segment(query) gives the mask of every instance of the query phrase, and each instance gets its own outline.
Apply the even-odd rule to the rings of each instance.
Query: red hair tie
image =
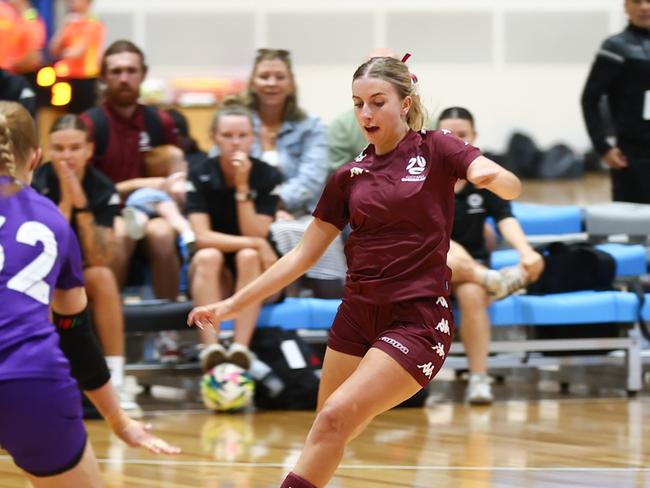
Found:
[[[407,60],[411,57],[411,53],[407,53],[409,52],[405,53],[401,60],[402,63],[406,63]],[[417,84],[418,80],[417,76],[415,74],[411,73],[412,84]]]

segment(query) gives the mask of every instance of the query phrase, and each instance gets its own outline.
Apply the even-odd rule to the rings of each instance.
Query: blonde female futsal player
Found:
[[[377,415],[399,404],[427,385],[441,367],[450,347],[453,333],[453,319],[448,302],[450,273],[446,260],[454,211],[454,182],[461,177],[506,199],[519,196],[521,185],[516,176],[481,155],[477,149],[445,131],[421,131],[426,116],[416,91],[417,86],[404,62],[389,57],[371,58],[359,67],[353,75],[352,94],[357,120],[370,144],[355,160],[340,167],[329,181],[313,214],[315,218],[298,245],[257,279],[228,299],[211,305],[195,308],[188,317],[188,324],[205,327],[233,317],[249,304],[261,300],[295,280],[315,262],[348,222],[352,230],[346,244],[348,269],[343,300],[330,331],[320,387],[318,413],[297,464],[281,486],[285,488],[323,487],[333,475],[342,457],[345,446]]]

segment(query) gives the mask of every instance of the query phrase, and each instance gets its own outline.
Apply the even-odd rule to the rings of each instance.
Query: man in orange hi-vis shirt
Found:
[[[16,13],[16,22],[14,28],[14,43],[7,59],[4,67],[16,73],[24,75],[32,82],[35,80],[35,73],[41,67],[43,59],[43,55],[42,51],[45,46],[46,40],[46,31],[45,24],[30,0],[7,0],[7,4],[11,5]]]
[[[11,69],[11,57],[15,49],[21,42],[22,33],[18,26],[19,19],[15,10],[7,3],[2,0],[0,0],[0,68]]]
[[[103,25],[95,16],[90,13],[90,0],[68,0],[68,14],[63,24],[55,34],[50,42],[49,48],[52,55],[59,60],[54,65],[58,79],[64,79],[69,82],[72,88],[72,98],[68,109],[74,113],[80,113],[95,105],[96,99],[96,86],[105,34],[105,29]]]

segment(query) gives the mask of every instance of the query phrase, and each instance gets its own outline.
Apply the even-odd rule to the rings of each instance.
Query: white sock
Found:
[[[195,234],[190,230],[182,233],[181,236],[182,241],[186,244],[195,241]]]
[[[124,363],[125,361],[124,356],[106,356],[105,359],[109,370],[111,375],[111,380],[113,385],[116,389],[122,387],[124,380]]]

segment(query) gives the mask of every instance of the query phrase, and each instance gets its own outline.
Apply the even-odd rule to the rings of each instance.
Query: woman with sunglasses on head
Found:
[[[38,147],[34,122],[24,108],[12,102],[0,102],[0,304],[0,385],[0,442],[36,488],[103,486],[98,464],[82,420],[81,402],[78,386],[82,388],[117,436],[132,447],[144,447],[155,453],[176,453],[180,451],[147,432],[147,427],[129,418],[119,406],[119,399],[111,383],[109,372],[90,325],[79,244],[68,223],[54,204],[29,186],[33,172],[40,159],[41,151]]]
[[[493,399],[491,380],[487,374],[487,361],[491,336],[491,326],[487,309],[492,300],[501,299],[537,280],[544,268],[544,259],[528,244],[525,234],[512,212],[510,203],[491,192],[478,187],[463,179],[459,179],[455,185],[455,217],[451,235],[452,239],[446,262],[452,271],[452,290],[460,311],[460,334],[468,360],[470,375],[465,397],[468,403],[478,405],[491,403]],[[488,217],[493,217],[501,235],[520,254],[520,264],[503,268],[498,271],[489,269],[490,251],[486,242],[485,222]],[[477,136],[473,116],[467,109],[460,107],[451,107],[442,111],[438,120],[438,129],[449,131],[469,144],[473,144]]]
[[[360,433],[375,416],[396,406],[426,386],[440,369],[449,350],[454,330],[452,314],[448,302],[451,273],[446,265],[454,208],[454,183],[459,179],[466,179],[507,199],[517,198],[522,187],[516,176],[480,154],[477,149],[446,132],[422,130],[426,115],[417,92],[417,86],[405,62],[389,57],[377,57],[361,65],[353,74],[352,95],[357,120],[370,144],[355,160],[340,167],[328,182],[313,214],[314,218],[299,245],[253,282],[228,299],[211,305],[195,308],[188,317],[188,324],[206,327],[234,316],[248,304],[267,296],[296,279],[312,265],[349,222],[352,231],[345,245],[348,267],[344,296],[330,331],[320,386],[317,415],[297,464],[282,484],[283,488],[323,487],[333,475],[343,455],[345,445]]]
[[[279,198],[279,209],[271,229],[271,235],[279,251],[283,254],[290,251],[300,240],[311,220],[311,214],[327,179],[328,167],[328,152],[325,126],[318,116],[305,112],[298,104],[297,89],[289,51],[280,49],[258,49],[249,83],[243,95],[244,102],[253,113],[255,139],[250,155],[280,169],[285,181],[275,191]],[[307,280],[302,280],[300,285],[312,288],[315,295],[323,297],[340,297],[345,268],[342,240],[338,238],[329,249],[323,259],[306,273]]]

